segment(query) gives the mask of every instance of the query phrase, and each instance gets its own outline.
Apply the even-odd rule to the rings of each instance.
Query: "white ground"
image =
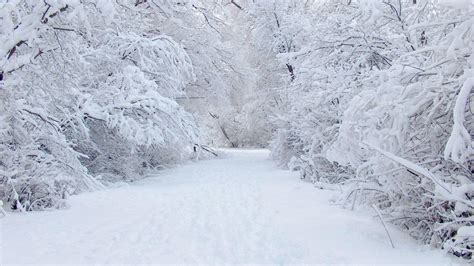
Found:
[[[228,150],[225,158],[188,164],[159,174],[136,184],[72,197],[70,201],[70,208],[66,210],[30,213],[26,215],[12,214],[1,220],[1,240],[3,247],[3,265],[14,263],[194,263],[270,263],[275,264],[298,263],[372,263],[452,264],[454,260],[438,250],[431,250],[416,243],[404,234],[390,227],[396,248],[392,250],[383,228],[377,218],[368,215],[344,210],[330,203],[331,192],[318,190],[309,184],[300,181],[295,173],[280,170],[269,160],[267,151],[255,150]]]

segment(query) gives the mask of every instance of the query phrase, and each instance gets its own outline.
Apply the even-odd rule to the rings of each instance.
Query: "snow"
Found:
[[[70,208],[65,210],[37,212],[22,214],[13,213],[0,220],[2,250],[0,264],[42,263],[134,263],[271,263],[275,264],[300,263],[368,263],[372,264],[389,263],[406,263],[434,265],[456,264],[456,260],[443,253],[418,244],[404,233],[388,225],[388,229],[396,248],[392,248],[383,227],[375,214],[352,212],[331,204],[329,200],[337,192],[317,189],[306,182],[300,181],[297,173],[279,169],[268,158],[268,150],[225,150],[223,158],[192,163],[159,173],[141,181],[125,186],[73,196],[70,201]]]
[[[468,8],[473,2],[473,0],[439,0],[439,4],[442,5],[450,7],[461,8]]]

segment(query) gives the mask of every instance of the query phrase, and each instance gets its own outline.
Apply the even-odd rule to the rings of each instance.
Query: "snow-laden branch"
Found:
[[[474,155],[474,141],[471,135],[464,125],[465,121],[465,110],[468,103],[472,96],[471,92],[474,87],[474,71],[470,70],[471,71],[466,71],[465,76],[467,77],[459,91],[453,110],[453,127],[445,148],[444,151],[444,157],[446,160],[450,159],[458,163],[464,163]]]

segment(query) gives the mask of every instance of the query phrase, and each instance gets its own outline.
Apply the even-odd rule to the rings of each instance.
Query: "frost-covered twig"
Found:
[[[474,204],[467,200],[460,197],[452,192],[452,190],[448,189],[445,184],[441,181],[432,173],[428,170],[414,163],[383,150],[371,144],[364,142],[366,145],[379,152],[388,158],[406,167],[411,170],[420,174],[430,179],[439,189],[435,190],[439,193],[447,200],[452,200],[461,202],[474,209]]]
[[[393,241],[387,227],[383,218],[379,210],[374,203],[372,206],[376,212],[382,224],[389,239],[390,243],[393,249],[394,248],[395,248]]]
[[[426,169],[414,163],[402,158],[395,155],[389,152],[383,150],[367,142],[362,142],[365,144],[375,150],[379,152],[388,158],[406,167],[411,170],[421,174],[426,177],[433,181],[435,184],[444,190],[449,193],[451,193],[451,192],[434,174],[430,172]]]

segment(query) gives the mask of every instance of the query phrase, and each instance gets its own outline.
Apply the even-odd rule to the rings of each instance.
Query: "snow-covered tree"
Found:
[[[375,1],[307,1],[300,3],[281,1],[256,2],[251,6],[256,14],[255,28],[266,28],[267,33],[261,42],[270,47],[285,47],[289,48],[273,50],[273,55],[279,62],[281,69],[291,66],[290,77],[278,90],[282,104],[273,115],[274,134],[272,144],[273,156],[283,164],[301,172],[302,178],[317,183],[337,183],[345,191],[342,200],[350,206],[376,204],[389,219],[404,228],[417,238],[435,245],[442,245],[452,253],[470,258],[473,237],[466,233],[474,212],[472,184],[473,133],[472,100],[472,29],[473,5],[468,1],[413,1],[393,0]],[[278,71],[272,76],[281,81],[284,71]],[[273,26],[277,17],[279,25]]]
[[[2,44],[0,51],[2,77],[4,84],[1,91],[2,124],[0,150],[1,183],[2,197],[13,209],[30,210],[58,206],[70,193],[100,188],[104,182],[97,181],[115,181],[119,178],[134,178],[145,169],[163,166],[186,158],[194,145],[199,142],[197,127],[192,116],[176,103],[175,98],[184,96],[186,86],[195,79],[191,61],[183,46],[158,30],[153,22],[163,16],[172,14],[172,8],[179,8],[179,3],[161,3],[166,12],[158,12],[145,1],[130,2],[108,1],[8,1],[1,4]]]

